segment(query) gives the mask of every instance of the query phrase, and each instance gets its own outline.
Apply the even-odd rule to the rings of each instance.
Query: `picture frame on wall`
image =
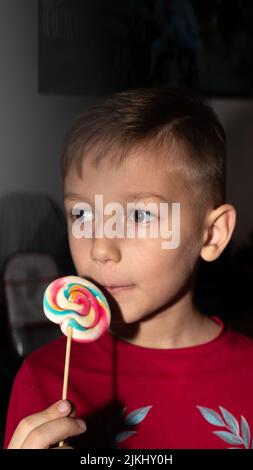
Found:
[[[107,93],[133,87],[140,87],[166,85],[194,89],[200,94],[212,97],[252,97],[253,71],[253,2],[232,0],[147,0],[75,0],[38,0],[39,46],[39,93],[68,94]]]

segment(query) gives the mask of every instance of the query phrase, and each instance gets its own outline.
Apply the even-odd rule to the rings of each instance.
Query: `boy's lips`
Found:
[[[113,285],[107,286],[105,285],[103,286],[109,293],[114,294],[119,292],[122,291],[130,289],[134,287],[133,283],[132,285]]]

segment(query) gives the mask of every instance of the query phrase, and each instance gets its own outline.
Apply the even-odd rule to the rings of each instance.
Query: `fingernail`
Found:
[[[83,431],[86,430],[86,426],[85,422],[81,419],[77,419],[78,424],[82,431],[83,429]]]
[[[69,409],[69,405],[67,401],[61,401],[57,406],[58,410],[63,413],[68,411]]]

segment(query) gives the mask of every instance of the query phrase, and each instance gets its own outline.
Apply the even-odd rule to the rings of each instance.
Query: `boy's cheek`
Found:
[[[69,246],[73,262],[77,271],[79,270],[82,271],[82,267],[85,263],[85,261],[87,257],[87,250],[85,247],[84,243],[80,243],[80,241],[74,240],[72,239],[74,238],[69,238]]]

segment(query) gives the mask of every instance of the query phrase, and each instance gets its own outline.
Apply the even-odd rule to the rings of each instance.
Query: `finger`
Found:
[[[86,425],[84,421],[79,419],[65,417],[50,421],[42,424],[31,431],[24,441],[21,447],[23,449],[45,449],[61,441],[64,441],[70,437],[78,435],[86,431]]]
[[[49,421],[54,420],[62,416],[68,416],[70,413],[73,417],[75,414],[75,408],[71,403],[66,400],[60,400],[52,405],[48,408],[40,412],[27,417],[22,420],[18,425],[13,435],[8,447],[10,449],[14,448],[16,449],[20,448],[25,439],[32,430],[37,427]]]

